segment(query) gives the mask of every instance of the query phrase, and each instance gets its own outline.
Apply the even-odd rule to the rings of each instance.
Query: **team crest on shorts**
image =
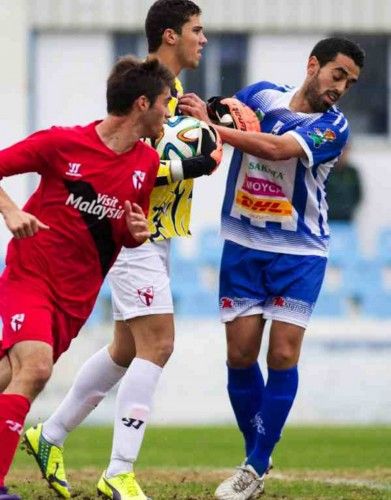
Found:
[[[235,304],[234,300],[232,298],[226,297],[222,297],[220,300],[220,308],[223,309],[230,309],[234,308]]]
[[[150,306],[152,304],[154,296],[154,291],[152,286],[148,286],[150,287],[145,287],[138,289],[137,290],[138,296],[142,303],[146,305],[146,306]]]
[[[15,332],[17,332],[22,328],[24,320],[25,320],[25,314],[23,313],[18,313],[20,314],[16,314],[11,317],[11,322],[10,322],[12,330]]]

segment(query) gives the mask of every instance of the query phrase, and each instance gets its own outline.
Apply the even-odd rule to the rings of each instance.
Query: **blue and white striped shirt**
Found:
[[[293,158],[281,161],[274,161],[262,159],[235,149],[230,166],[222,212],[222,234],[224,238],[250,248],[289,254],[326,256],[328,252],[329,228],[327,222],[327,207],[325,186],[330,170],[337,159],[346,143],[349,132],[348,122],[342,113],[334,106],[324,113],[308,113],[294,112],[288,108],[296,89],[263,81],[245,88],[236,94],[236,97],[253,109],[260,117],[262,131],[278,135],[289,133],[299,142],[306,154],[306,158]]]

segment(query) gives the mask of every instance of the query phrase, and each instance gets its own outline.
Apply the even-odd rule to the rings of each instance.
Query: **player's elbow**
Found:
[[[267,146],[266,151],[260,152],[259,156],[272,161],[277,161],[286,160],[290,158],[291,156],[290,154],[283,145],[279,144],[271,144]]]
[[[289,147],[289,145],[285,144],[281,141],[271,145],[268,149],[267,154],[264,158],[274,161],[281,161],[288,160],[296,156],[296,152],[292,151],[292,148]]]

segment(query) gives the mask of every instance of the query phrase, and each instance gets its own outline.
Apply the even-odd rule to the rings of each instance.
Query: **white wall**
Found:
[[[66,125],[85,124],[96,119],[103,118],[106,113],[105,106],[106,81],[113,59],[113,52],[110,35],[102,33],[47,33],[37,35],[34,41],[35,52],[32,51],[33,60],[28,61],[31,68],[30,108],[32,112],[31,121],[32,131],[49,127],[53,125]],[[0,2],[0,23],[4,23],[4,31],[0,30],[0,40],[7,36],[14,41],[13,58],[3,53],[3,58],[6,68],[0,80],[0,103],[2,111],[0,119],[2,134],[1,138],[2,146],[8,145],[27,135],[27,106],[27,58],[28,50],[26,36],[27,26],[20,26],[21,12],[15,12],[15,19],[10,17],[8,10],[8,23],[1,15],[5,4],[9,5],[13,2]],[[38,181],[38,176],[19,176],[6,180],[4,186],[19,205],[23,204]],[[4,255],[10,235],[1,220],[0,225],[0,257]],[[10,48],[9,41],[0,44],[0,52],[5,47]],[[9,124],[10,117],[18,117]],[[23,4],[17,0],[16,4]]]
[[[105,95],[108,73],[113,61],[113,52],[110,35],[103,33],[44,33],[37,36],[36,45],[35,100],[35,128],[39,129],[48,127],[54,124],[59,125],[67,125],[82,124],[99,118],[103,118],[105,114]]]
[[[27,131],[27,99],[28,83],[27,60],[28,42],[27,35],[28,31],[27,16],[27,0],[0,1],[0,53],[1,67],[0,90],[0,148],[7,147],[23,137]],[[27,197],[27,179],[18,176],[2,181],[1,185],[7,192],[11,193],[14,200],[20,205]],[[9,238],[9,234],[0,216],[0,259],[4,254],[5,248]]]
[[[266,80],[281,84],[298,85],[304,80],[307,60],[310,52],[317,41],[323,37],[322,33],[317,33],[312,35],[255,35],[250,38],[249,47],[249,57],[247,65],[247,79],[248,83],[252,83],[262,80]]]

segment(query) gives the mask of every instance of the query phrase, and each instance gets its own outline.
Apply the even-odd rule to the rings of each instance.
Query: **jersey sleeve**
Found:
[[[35,172],[42,174],[46,167],[47,163],[45,156],[45,152],[47,152],[52,140],[52,135],[49,130],[44,130],[33,134],[19,142],[11,146],[0,151],[0,179],[4,177],[30,172]]]
[[[308,168],[334,160],[340,155],[348,139],[349,133],[349,128],[347,120],[342,113],[335,113],[330,116],[324,115],[313,123],[287,132],[297,140],[305,152],[308,160],[303,162]]]
[[[234,97],[235,97],[248,106],[254,110],[256,110],[258,106],[257,102],[253,99],[254,95],[263,90],[268,89],[276,89],[280,87],[270,82],[266,81],[261,81],[256,83],[255,83],[245,87],[236,93]]]

